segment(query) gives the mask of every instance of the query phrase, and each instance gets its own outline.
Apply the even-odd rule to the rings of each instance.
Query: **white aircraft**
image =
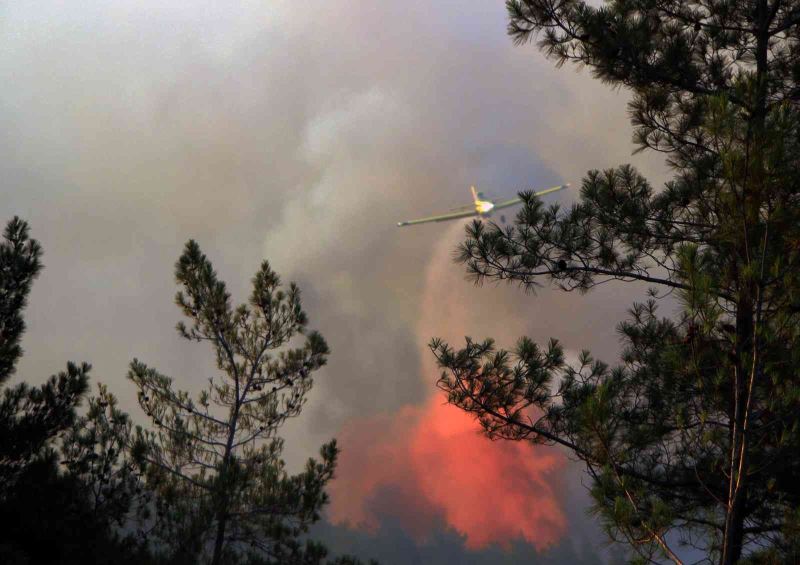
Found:
[[[438,222],[452,220],[472,216],[489,217],[493,211],[512,206],[522,202],[522,199],[518,197],[508,200],[502,201],[495,201],[486,199],[482,192],[477,192],[474,186],[470,187],[473,199],[473,204],[454,209],[451,213],[414,220],[397,222],[399,227],[432,222]],[[571,185],[568,183],[534,193],[535,196],[541,196],[567,188]],[[504,216],[501,216],[501,221],[505,221]]]

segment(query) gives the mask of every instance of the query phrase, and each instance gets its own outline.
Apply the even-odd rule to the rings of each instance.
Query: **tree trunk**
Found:
[[[720,561],[721,565],[731,565],[737,563],[741,557],[743,546],[743,530],[747,495],[746,487],[743,483],[737,491],[726,518],[724,543],[722,557]]]
[[[219,565],[221,560],[227,519],[225,512],[220,510],[217,516],[217,528],[215,540],[214,551],[212,559],[212,565]]]
[[[228,516],[228,498],[227,494],[228,482],[231,460],[230,452],[231,454],[235,428],[238,417],[238,404],[234,411],[224,458],[218,479],[218,490],[215,494],[217,526],[212,561],[212,565],[220,565]]]
[[[747,403],[745,397],[747,393],[745,358],[752,348],[752,337],[753,321],[751,301],[746,290],[740,297],[737,307],[736,321],[737,331],[734,367],[734,381],[732,389],[732,414],[729,415],[731,423],[731,442],[728,495],[726,503],[725,527],[720,565],[731,565],[737,562],[741,555],[743,538],[743,526],[745,515],[747,460],[747,450],[744,425],[747,415]]]
[[[731,565],[737,563],[742,555],[744,536],[744,523],[747,513],[748,438],[747,425],[750,416],[752,387],[748,380],[756,378],[758,362],[757,342],[754,333],[757,322],[755,308],[756,287],[760,288],[762,281],[754,285],[750,280],[740,281],[744,285],[740,289],[736,317],[736,366],[733,422],[731,438],[731,468],[729,495],[727,502],[724,537],[720,565]],[[742,253],[740,259],[748,266],[753,257],[759,257],[753,253],[755,242],[750,241],[754,234],[747,232],[759,224],[761,197],[761,186],[755,186],[763,181],[763,164],[760,149],[767,112],[768,78],[769,67],[768,54],[770,21],[775,12],[770,10],[768,0],[759,0],[756,6],[756,46],[755,50],[756,76],[756,94],[751,113],[747,143],[757,151],[755,170],[747,170],[742,196],[743,230]],[[752,359],[752,366],[748,368],[745,359]]]

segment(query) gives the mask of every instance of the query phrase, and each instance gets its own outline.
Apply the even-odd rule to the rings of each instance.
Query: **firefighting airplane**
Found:
[[[473,204],[457,208],[446,214],[414,220],[397,222],[399,227],[432,222],[440,222],[473,216],[486,217],[490,217],[493,211],[516,205],[523,201],[519,197],[503,201],[495,201],[486,199],[482,192],[477,192],[474,186],[470,187],[473,199]],[[535,196],[541,196],[570,187],[568,183],[534,193]],[[505,221],[504,216],[501,216],[501,221]]]

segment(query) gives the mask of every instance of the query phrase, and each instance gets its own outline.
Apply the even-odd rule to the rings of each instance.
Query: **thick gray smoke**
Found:
[[[632,159],[625,96],[568,67],[558,71],[532,46],[514,48],[506,36],[503,2],[376,2],[367,0],[210,2],[115,1],[6,3],[0,8],[0,78],[5,86],[0,102],[0,212],[26,218],[45,249],[45,269],[31,296],[20,377],[35,382],[60,369],[67,359],[92,361],[94,379],[104,381],[138,420],[133,388],[124,378],[128,362],[135,356],[174,377],[180,387],[192,390],[202,386],[214,365],[203,347],[180,341],[173,328],[180,314],[173,304],[173,265],[187,239],[195,237],[239,300],[245,299],[250,277],[264,257],[287,279],[300,282],[312,326],[321,330],[332,346],[331,364],[320,374],[306,412],[287,429],[287,458],[294,467],[350,420],[387,412],[428,399],[431,380],[419,376],[421,297],[432,250],[448,231],[440,224],[397,230],[396,221],[465,204],[471,183],[488,194],[511,197],[517,190],[567,181],[577,186],[587,169],[633,161],[656,182],[665,171],[656,157]],[[534,298],[511,288],[474,288],[472,307],[488,312],[479,337],[501,334],[506,320],[492,317],[492,311],[517,311],[533,338],[559,337],[571,351],[589,346],[611,358],[617,343],[612,328],[631,298],[610,287],[585,297],[544,291]],[[553,198],[569,205],[577,190]],[[461,267],[452,264],[452,281],[461,281]]]

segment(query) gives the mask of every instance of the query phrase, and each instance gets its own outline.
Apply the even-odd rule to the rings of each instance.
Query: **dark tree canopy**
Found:
[[[724,1],[616,0],[597,7],[576,0],[508,0],[509,33],[519,45],[537,38],[539,47],[557,63],[574,62],[588,67],[600,80],[631,91],[630,113],[638,149],[663,152],[675,176],[658,191],[630,165],[586,174],[579,201],[568,209],[546,207],[529,193],[513,227],[472,223],[459,256],[476,280],[508,280],[531,290],[546,282],[565,290],[589,291],[596,284],[642,282],[651,287],[650,298],[634,305],[618,329],[623,345],[621,363],[611,366],[584,353],[577,367],[565,365],[562,347],[555,339],[542,348],[523,337],[513,352],[496,350],[492,341],[470,341],[459,351],[436,339],[431,346],[445,371],[440,382],[451,402],[476,415],[490,436],[563,445],[584,462],[591,477],[596,508],[614,539],[625,540],[643,561],[679,560],[678,541],[706,550],[710,558],[726,564],[746,560],[797,560],[800,517],[800,279],[800,112],[800,2],[776,0]],[[657,301],[668,294],[678,298],[682,311],[672,319],[658,316]]]
[[[3,390],[0,408],[0,562],[12,565],[91,563],[193,565],[208,557],[214,563],[244,563],[252,565],[361,565],[359,560],[347,556],[329,559],[327,548],[304,535],[328,499],[323,487],[332,477],[338,451],[334,440],[321,448],[322,461],[309,460],[303,473],[289,476],[280,457],[284,442],[275,433],[284,421],[299,414],[312,383],[311,373],[325,364],[328,348],[319,333],[306,331],[307,318],[301,307],[299,290],[292,284],[284,291],[277,276],[265,261],[254,278],[249,304],[232,309],[227,291],[196,244],[190,241],[175,270],[181,288],[176,300],[192,323],[177,325],[183,338],[213,344],[222,379],[209,379],[209,387],[194,401],[186,393],[173,391],[170,379],[134,360],[128,377],[140,388],[139,402],[155,425],[154,432],[134,425],[105,384],[98,384],[96,396],[87,397],[89,364],[67,363],[67,369],[37,388],[23,382]],[[13,374],[22,352],[20,341],[25,327],[22,314],[33,281],[41,269],[39,244],[28,237],[28,225],[16,217],[8,224],[0,248],[0,386]],[[292,348],[287,345],[296,333],[305,336],[303,345]],[[85,398],[86,410],[78,411]]]
[[[22,316],[33,281],[38,275],[41,269],[41,248],[38,242],[29,238],[29,229],[26,223],[15,216],[6,226],[0,246],[0,384],[4,383],[14,372],[17,361],[22,353],[20,340],[25,328],[24,320]]]
[[[36,388],[24,382],[3,389],[0,401],[0,523],[0,562],[12,564],[81,563],[145,563],[150,556],[141,542],[120,532],[136,502],[138,483],[129,460],[123,452],[129,421],[116,407],[114,397],[100,384],[98,397],[90,398],[87,414],[79,415],[77,410],[87,391],[90,365],[69,363],[66,369]],[[20,342],[24,329],[23,311],[34,279],[41,269],[41,248],[35,240],[29,239],[27,224],[17,217],[8,223],[0,249],[0,385],[14,373],[22,352]]]
[[[11,489],[16,479],[29,463],[39,456],[54,438],[71,425],[75,417],[75,408],[87,389],[89,365],[68,363],[66,371],[52,377],[41,387],[31,387],[24,382],[3,390],[0,402],[0,493]],[[37,241],[30,239],[28,224],[15,216],[7,225],[0,243],[0,387],[16,372],[16,365],[22,354],[20,341],[25,328],[23,313],[33,281],[41,270],[41,248]]]
[[[188,340],[209,344],[215,353],[218,375],[200,380],[208,385],[196,398],[173,388],[171,379],[134,359],[128,376],[138,388],[139,404],[155,425],[151,431],[138,428],[133,451],[146,469],[148,482],[156,492],[156,530],[177,562],[242,563],[319,564],[327,552],[321,545],[301,539],[328,499],[323,487],[332,478],[338,450],[334,440],[321,447],[321,462],[310,458],[303,473],[288,475],[281,457],[283,442],[276,432],[287,419],[299,415],[312,384],[312,373],[325,364],[329,350],[320,333],[306,331],[307,317],[301,306],[300,291],[293,283],[286,288],[265,260],[254,277],[249,302],[233,308],[228,291],[197,244],[190,240],[176,265],[176,279],[181,288],[175,299],[190,324],[178,323],[179,334]],[[358,562],[342,557],[341,564]],[[299,335],[303,342],[291,346]]]

